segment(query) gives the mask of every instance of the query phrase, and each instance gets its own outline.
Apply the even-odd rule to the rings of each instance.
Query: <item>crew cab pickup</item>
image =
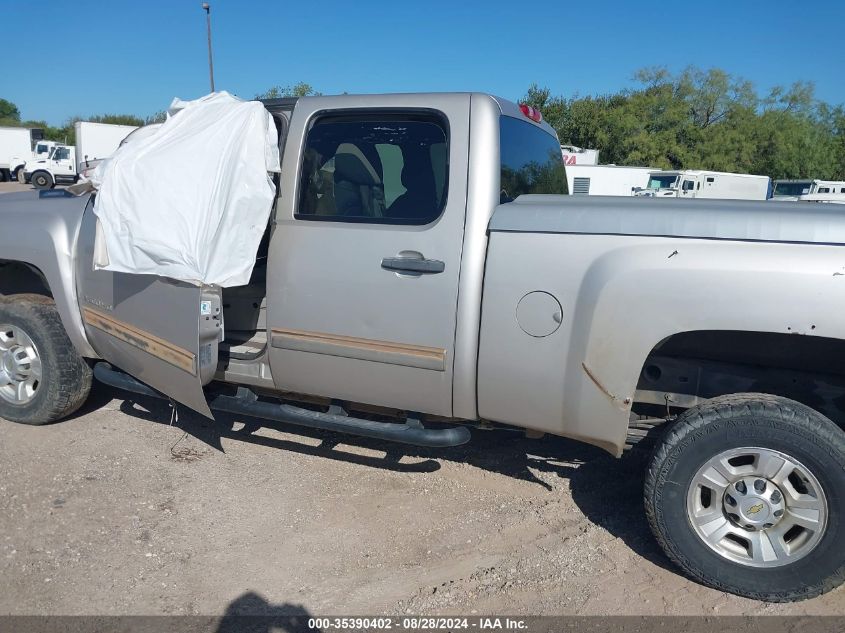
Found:
[[[670,558],[692,578],[719,589],[765,600],[797,600],[829,591],[845,580],[845,318],[845,215],[837,205],[803,206],[732,201],[566,196],[559,140],[535,110],[482,93],[315,97],[264,101],[279,131],[282,164],[273,211],[248,285],[223,289],[149,275],[94,269],[95,220],[90,197],[51,191],[0,195],[0,417],[40,425],[69,415],[86,399],[93,377],[128,390],[171,398],[209,417],[217,410],[437,448],[467,442],[473,425],[507,425],[586,441],[617,456],[644,437],[655,444],[645,475],[645,510],[656,537]]]

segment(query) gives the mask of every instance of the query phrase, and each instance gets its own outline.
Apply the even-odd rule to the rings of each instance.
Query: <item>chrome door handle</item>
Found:
[[[386,270],[399,273],[406,273],[418,275],[425,274],[436,274],[444,272],[445,268],[445,262],[437,260],[403,257],[388,257],[381,260],[381,267]]]

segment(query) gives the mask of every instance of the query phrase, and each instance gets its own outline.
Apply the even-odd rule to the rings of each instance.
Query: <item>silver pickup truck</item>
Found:
[[[172,399],[211,418],[213,409],[423,446],[455,446],[471,439],[468,427],[507,425],[586,441],[618,456],[644,436],[654,445],[645,476],[645,511],[658,541],[671,559],[691,577],[712,587],[763,600],[786,601],[811,597],[839,586],[845,576],[845,215],[835,206],[718,201],[569,197],[565,190],[559,140],[534,110],[481,93],[319,97],[265,101],[278,129],[283,160],[274,207],[249,285],[221,289],[152,276],[93,269],[95,230],[92,200],[56,191],[0,195],[0,417],[38,425],[65,418],[86,400],[93,377],[117,387]]]

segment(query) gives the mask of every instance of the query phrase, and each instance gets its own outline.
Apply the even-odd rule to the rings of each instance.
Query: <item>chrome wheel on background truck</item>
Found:
[[[655,449],[646,478],[645,503],[650,525],[666,554],[695,580],[724,591],[752,598],[778,602],[806,599],[833,589],[845,581],[845,433],[830,420],[806,406],[784,398],[762,394],[740,394],[716,398],[686,411],[668,431]]]

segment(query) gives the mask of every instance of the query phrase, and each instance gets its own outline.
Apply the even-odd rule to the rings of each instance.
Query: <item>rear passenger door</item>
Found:
[[[441,415],[452,414],[452,363],[455,335],[457,296],[466,203],[470,95],[448,95],[421,100],[411,95],[385,98],[383,105],[368,96],[365,106],[329,111],[338,104],[317,99],[300,100],[294,113],[285,154],[285,169],[271,247],[268,277],[268,322],[271,332],[270,362],[276,386],[286,390]]]
[[[217,365],[218,343],[222,330],[220,288],[195,285],[164,277],[94,269],[96,221],[92,200],[86,207],[78,239],[76,269],[77,293],[87,338],[93,348],[104,360],[177,401],[208,417],[212,417],[202,387],[212,379]]]

